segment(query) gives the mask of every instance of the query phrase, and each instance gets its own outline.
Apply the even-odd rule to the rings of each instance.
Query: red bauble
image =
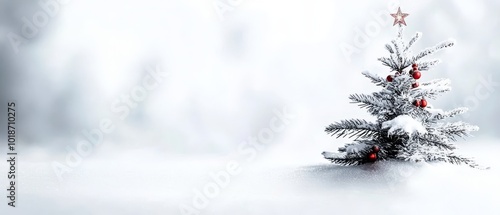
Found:
[[[421,106],[420,105],[420,101],[418,100],[416,100],[412,103],[417,107]]]
[[[418,67],[418,66],[415,62],[413,65],[412,63],[412,67],[415,71]]]
[[[424,99],[423,98],[420,102],[420,107],[425,108],[427,105],[427,101]]]
[[[412,77],[415,79],[419,79],[421,76],[421,75],[420,71],[416,70],[412,73]]]
[[[420,83],[416,82],[412,84],[412,88],[416,88],[420,85],[418,84]]]
[[[375,153],[379,152],[380,151],[380,147],[376,145],[373,145],[372,147],[372,151]]]
[[[386,79],[388,82],[392,82],[393,80],[393,79],[392,75],[388,75]]]
[[[368,160],[374,162],[372,161],[376,161],[377,157],[376,153],[369,153],[368,156]]]

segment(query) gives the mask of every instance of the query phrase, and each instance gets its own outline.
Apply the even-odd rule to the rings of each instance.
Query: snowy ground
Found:
[[[456,166],[445,164],[415,164],[391,162],[381,162],[376,164],[353,167],[341,167],[324,162],[297,164],[303,161],[280,160],[280,150],[273,150],[251,163],[240,163],[240,173],[230,177],[230,183],[209,199],[205,208],[199,210],[200,214],[386,214],[498,214],[500,194],[499,147],[494,141],[481,143],[479,148],[473,143],[467,143],[463,148],[470,155],[476,156],[481,153],[479,161],[491,166],[491,170],[477,170],[464,166]],[[180,205],[193,206],[192,200],[195,196],[193,189],[201,190],[212,181],[208,172],[217,172],[224,169],[231,158],[189,157],[166,157],[153,151],[142,150],[108,156],[98,153],[66,176],[64,181],[60,182],[50,167],[50,159],[46,162],[22,162],[18,167],[21,171],[20,178],[18,207],[13,214],[181,214]]]

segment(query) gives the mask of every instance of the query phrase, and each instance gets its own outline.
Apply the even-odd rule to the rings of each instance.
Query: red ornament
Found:
[[[418,84],[420,83],[416,82],[412,84],[412,88],[416,88],[420,85]]]
[[[377,157],[376,153],[369,153],[368,156],[368,160],[373,162],[376,161]]]
[[[388,75],[386,79],[388,82],[392,82],[393,80],[393,79],[392,75]]]
[[[415,79],[419,79],[421,76],[421,75],[420,71],[416,70],[412,73],[412,77]]]
[[[372,147],[372,151],[375,153],[379,152],[380,151],[380,147],[376,145],[373,145]]]
[[[412,63],[412,68],[415,70],[417,70],[418,66],[415,62],[413,65]]]
[[[416,100],[412,103],[417,107],[421,106],[420,105],[420,101],[418,100]]]
[[[425,108],[427,105],[427,101],[424,99],[423,98],[420,102],[420,107]]]

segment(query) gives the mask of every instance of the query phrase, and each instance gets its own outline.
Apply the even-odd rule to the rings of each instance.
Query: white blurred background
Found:
[[[370,183],[366,177],[382,177],[351,168],[355,176],[344,178],[348,180],[359,177],[364,179],[335,194],[321,192],[332,187],[339,189],[348,183],[337,177],[350,174],[348,169],[331,169],[320,153],[325,150],[333,151],[347,141],[330,138],[323,130],[327,124],[348,118],[371,118],[368,114],[346,99],[352,93],[370,93],[379,89],[360,74],[367,69],[385,76],[389,72],[376,59],[387,54],[383,46],[395,36],[397,29],[388,13],[395,13],[398,6],[409,15],[405,35],[408,39],[417,31],[423,32],[423,37],[413,48],[417,51],[449,38],[457,39],[457,46],[436,54],[443,62],[430,71],[423,73],[422,81],[438,78],[450,78],[454,88],[450,93],[430,102],[435,108],[449,109],[459,106],[472,106],[470,114],[457,118],[481,127],[473,138],[458,143],[462,154],[473,156],[486,165],[493,167],[498,164],[496,140],[500,137],[496,126],[500,81],[496,69],[500,56],[500,18],[497,14],[500,2],[491,0],[469,2],[459,1],[402,1],[394,8],[389,1],[263,0],[244,0],[236,1],[216,0],[70,1],[62,6],[33,37],[25,40],[18,46],[12,44],[9,34],[22,35],[23,18],[32,19],[35,14],[43,10],[39,3],[47,0],[27,1],[0,0],[0,80],[2,104],[12,100],[17,102],[21,182],[18,209],[9,209],[2,203],[0,209],[8,214],[26,214],[41,211],[45,214],[99,214],[122,213],[180,214],[179,204],[191,202],[194,187],[202,188],[209,179],[207,172],[222,170],[230,160],[245,160],[237,152],[240,144],[269,126],[275,110],[289,109],[295,118],[264,147],[227,189],[222,191],[201,214],[222,214],[226,209],[234,214],[274,214],[284,212],[295,214],[343,211],[336,207],[354,204],[348,202],[367,202],[366,196],[358,200],[352,195],[365,194],[360,187]],[[85,138],[81,131],[96,129],[103,118],[113,120],[115,131],[104,135],[103,143],[59,181],[51,165],[55,162],[65,163],[68,147],[74,147]],[[155,89],[147,92],[147,99],[138,103],[123,120],[110,109],[115,101],[139,85],[148,73],[147,68],[159,66],[170,75]],[[494,169],[487,173],[470,173],[473,177],[449,186],[454,193],[456,185],[462,187],[470,180],[476,179],[486,184],[478,194],[472,187],[466,190],[483,197],[464,201],[480,201],[485,215],[499,208],[488,204],[488,198],[498,197],[499,187],[492,182],[500,178]],[[425,200],[423,193],[415,194],[424,185],[432,184],[429,189],[439,187],[427,173],[420,178],[410,180],[399,193],[368,191],[370,197],[384,196],[384,200],[403,197]],[[287,195],[304,196],[278,201],[273,189],[275,184],[296,177],[312,185],[311,178],[320,178],[315,191],[283,189]],[[347,59],[339,47],[343,44],[353,44],[358,29],[364,30],[371,23],[377,23],[381,31],[369,37],[367,45]],[[452,207],[446,204],[430,207],[428,214],[445,212]],[[388,207],[389,212],[379,214],[400,214],[408,205]],[[318,173],[302,177],[293,173],[302,167]],[[266,191],[251,194],[251,185],[262,185]],[[482,81],[491,78],[494,82],[489,89]],[[451,166],[453,174],[460,175],[462,170]],[[6,114],[0,114],[0,122],[6,122]],[[337,205],[328,205],[330,198],[335,199]],[[380,17],[385,20],[381,24],[373,17]],[[7,147],[0,147],[0,152],[5,155]],[[6,106],[1,104],[0,110],[6,113]],[[332,177],[335,183],[323,183]],[[400,169],[388,166],[389,172]],[[6,163],[2,162],[0,167],[6,170]],[[481,87],[481,99],[476,95]],[[3,131],[0,138],[7,139]],[[454,209],[459,213],[467,210]]]

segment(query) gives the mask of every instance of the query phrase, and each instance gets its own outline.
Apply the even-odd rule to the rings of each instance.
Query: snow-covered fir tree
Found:
[[[400,27],[396,38],[385,46],[390,56],[377,59],[387,66],[391,74],[385,78],[365,71],[363,75],[382,88],[379,92],[375,92],[371,94],[353,94],[348,98],[376,117],[376,122],[371,122],[361,119],[354,119],[344,120],[327,126],[326,132],[338,138],[346,137],[355,138],[353,142],[339,148],[337,152],[323,152],[323,156],[334,163],[342,165],[356,165],[389,159],[419,162],[423,161],[428,162],[441,161],[456,164],[464,164],[474,167],[479,166],[471,159],[454,154],[455,146],[451,143],[459,138],[470,136],[470,131],[477,131],[478,127],[462,122],[450,122],[446,120],[466,112],[468,108],[462,107],[446,111],[439,109],[431,108],[426,99],[433,99],[442,94],[451,90],[449,79],[440,79],[419,83],[422,72],[427,71],[440,62],[438,59],[427,60],[423,58],[440,50],[454,46],[454,40],[447,40],[414,54],[410,49],[421,37],[421,33],[417,33],[408,41],[403,40],[404,18],[409,14],[402,14],[399,9],[397,14],[391,14],[395,19],[395,23]]]

